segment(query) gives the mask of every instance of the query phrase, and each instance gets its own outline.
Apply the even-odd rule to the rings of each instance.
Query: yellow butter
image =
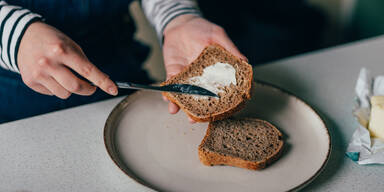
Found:
[[[372,96],[371,99],[371,104],[374,105],[384,105],[384,96]]]
[[[371,106],[372,104],[371,110],[369,126],[369,130],[371,134],[371,136],[376,137],[383,139],[384,139],[384,96],[373,96],[371,99]]]

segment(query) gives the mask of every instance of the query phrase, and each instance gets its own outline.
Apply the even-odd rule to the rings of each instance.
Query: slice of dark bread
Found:
[[[178,84],[182,83],[191,84],[189,80],[192,77],[201,76],[205,68],[218,62],[227,63],[231,65],[236,71],[236,85],[230,83],[230,86],[220,87],[224,91],[217,94],[221,97],[219,99],[208,97],[198,97],[191,95],[175,93],[163,93],[168,99],[179,106],[189,117],[198,122],[203,122],[219,120],[230,116],[235,112],[240,110],[244,106],[244,102],[250,98],[253,75],[252,66],[243,60],[233,55],[220,46],[215,44],[213,44],[206,47],[198,57],[187,67],[183,71],[162,83],[162,85],[173,84]]]
[[[277,159],[280,155],[284,144],[281,132],[274,126],[266,121],[251,118],[237,120],[231,119],[222,120],[209,123],[209,125],[205,136],[202,142],[199,146],[198,151],[200,160],[203,164],[212,166],[215,165],[228,165],[255,170],[263,168]]]

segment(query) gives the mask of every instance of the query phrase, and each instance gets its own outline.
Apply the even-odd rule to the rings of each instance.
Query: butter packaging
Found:
[[[355,88],[355,95],[353,112],[356,122],[356,128],[351,138],[345,155],[355,162],[361,165],[374,164],[384,164],[384,75],[373,76],[369,70],[364,67],[360,72]]]

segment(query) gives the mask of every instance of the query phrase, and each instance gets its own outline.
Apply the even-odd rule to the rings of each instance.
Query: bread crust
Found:
[[[234,107],[218,113],[209,114],[209,115],[201,117],[196,116],[188,110],[177,100],[166,92],[163,92],[162,94],[167,97],[168,100],[174,103],[180,107],[187,115],[189,117],[195,121],[198,122],[211,122],[224,119],[231,116],[233,114],[238,111],[239,111],[244,108],[248,98],[242,100],[242,102],[241,102]]]
[[[224,119],[239,111],[245,107],[245,103],[251,98],[251,93],[253,78],[253,71],[252,66],[242,59],[239,58],[235,56],[229,52],[221,46],[217,44],[212,44],[208,46],[207,46],[195,60],[197,60],[203,56],[207,49],[211,46],[215,46],[215,47],[232,56],[243,63],[248,69],[248,73],[251,73],[250,80],[248,83],[248,89],[243,93],[241,102],[231,108],[226,109],[226,110],[215,113],[210,114],[203,116],[198,116],[194,115],[191,111],[187,110],[181,102],[175,98],[169,93],[167,92],[163,92],[162,95],[164,96],[170,101],[174,103],[180,107],[190,118],[197,122],[210,122]],[[162,85],[166,85],[169,81],[175,79],[173,78],[177,78],[177,74],[176,76],[172,77],[168,80],[160,84]],[[189,70],[192,66],[190,65],[186,67],[179,73],[183,73]]]
[[[258,161],[250,161],[242,159],[241,158],[228,155],[224,155],[208,150],[203,147],[204,144],[212,133],[212,125],[213,124],[209,123],[206,134],[204,138],[198,148],[198,153],[200,161],[205,165],[209,166],[218,165],[226,165],[238,167],[253,170],[257,170],[265,168],[265,167],[278,159],[282,153],[284,144],[284,142],[280,139],[281,144],[279,148],[272,154],[265,159]],[[266,121],[258,119],[253,120],[261,121],[271,127],[277,131],[280,137],[282,137],[281,132],[274,126],[270,123]]]

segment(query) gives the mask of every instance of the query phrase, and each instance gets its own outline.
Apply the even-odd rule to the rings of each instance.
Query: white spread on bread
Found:
[[[237,85],[236,76],[236,72],[235,68],[231,65],[227,63],[224,63],[218,62],[214,64],[207,67],[203,69],[203,72],[201,76],[197,76],[189,78],[188,81],[191,84],[202,87],[208,90],[217,94],[220,92],[223,92],[223,87],[229,86],[232,84],[236,86]],[[202,97],[200,96],[193,96],[196,98]]]

